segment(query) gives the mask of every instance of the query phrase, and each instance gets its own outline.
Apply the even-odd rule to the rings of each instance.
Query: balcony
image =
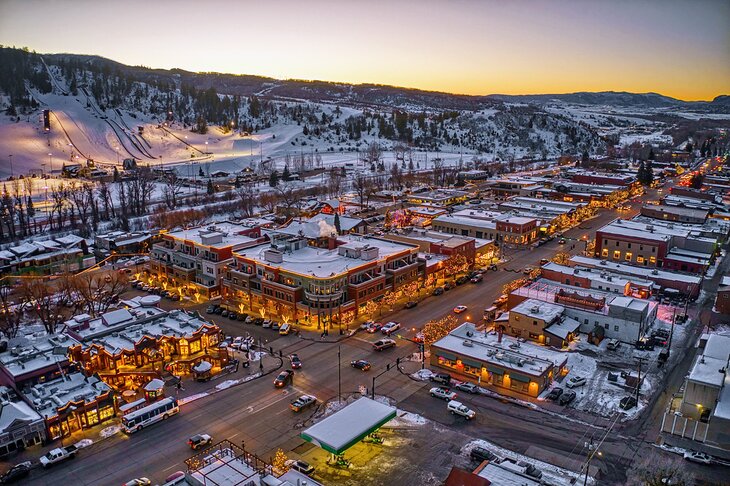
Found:
[[[380,275],[372,276],[367,275],[366,278],[359,278],[356,282],[348,281],[348,286],[356,290],[358,290],[372,286],[382,282],[383,283],[385,282],[386,276],[381,274]]]
[[[343,295],[343,291],[338,291],[333,293],[327,294],[318,294],[305,290],[304,293],[306,300],[313,303],[316,302],[321,303],[332,302],[337,301],[341,299]]]
[[[397,262],[402,264],[394,268],[387,268],[386,271],[390,274],[398,274],[407,272],[413,270],[417,270],[419,266],[419,262],[415,260],[415,262],[408,264],[404,262]]]

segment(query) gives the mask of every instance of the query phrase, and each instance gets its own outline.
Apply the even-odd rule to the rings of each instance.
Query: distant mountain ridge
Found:
[[[193,72],[177,68],[169,70],[126,65],[97,55],[59,54],[43,54],[48,61],[75,61],[85,64],[106,65],[110,68],[125,72],[147,82],[156,81],[175,83],[179,88],[182,82],[200,89],[214,88],[220,93],[244,96],[256,95],[275,98],[367,104],[412,107],[420,106],[437,109],[474,110],[488,108],[501,103],[527,103],[540,105],[558,102],[570,104],[660,108],[683,107],[711,111],[730,107],[730,95],[720,95],[712,101],[684,101],[657,93],[637,93],[612,91],[557,94],[512,95],[492,94],[485,96],[457,94],[378,84],[355,84],[314,80],[278,79],[263,76],[243,74],[244,75],[210,72]]]

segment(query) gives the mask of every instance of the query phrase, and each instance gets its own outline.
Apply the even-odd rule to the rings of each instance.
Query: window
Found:
[[[619,250],[615,250],[613,254],[613,259],[620,259],[621,253]]]
[[[533,326],[537,326],[537,324],[538,324],[536,320],[533,320]]]
[[[628,243],[627,245],[627,249],[628,247],[630,250],[631,246],[631,243]]]
[[[631,261],[632,259],[632,253],[630,252],[626,252],[625,255],[625,260],[627,261]]]
[[[651,256],[649,260],[651,264],[656,264],[656,258],[657,257]]]
[[[620,246],[619,245],[619,241],[616,241],[615,244],[616,247]]]
[[[200,340],[195,340],[197,341],[190,342],[190,351],[191,355],[193,353],[199,352],[201,348],[201,345]]]
[[[603,248],[601,253],[602,257],[608,257],[609,251],[607,248]]]
[[[605,325],[604,323],[604,328],[607,329],[609,329],[609,325],[607,322]]]
[[[640,264],[644,264],[645,260],[644,257],[640,256],[637,256],[636,262]]]
[[[619,331],[619,327],[618,325],[614,325],[614,331],[617,332]]]

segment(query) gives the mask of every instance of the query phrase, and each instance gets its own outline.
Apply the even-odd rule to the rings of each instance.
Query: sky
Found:
[[[269,76],[280,79],[311,79],[357,83],[374,83],[466,94],[527,94],[605,91],[655,92],[685,100],[709,100],[720,94],[730,94],[730,0],[440,0],[230,0],[0,0],[0,45],[26,47],[41,53],[61,52],[100,55],[129,65]]]

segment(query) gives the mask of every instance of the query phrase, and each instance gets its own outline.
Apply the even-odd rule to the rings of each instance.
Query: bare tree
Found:
[[[327,184],[328,192],[329,197],[334,197],[340,194],[342,186],[342,174],[340,170],[336,168],[334,168],[329,171]]]
[[[13,287],[9,286],[4,279],[0,284],[0,331],[6,338],[10,339],[16,336],[20,327],[22,315],[22,311],[19,306],[13,305],[9,298],[11,289]]]
[[[353,183],[353,187],[358,197],[361,207],[364,203],[364,201],[368,192],[372,186],[372,183],[369,177],[362,173],[358,173],[355,177]]]
[[[377,142],[371,142],[368,146],[366,153],[366,157],[368,162],[374,164],[379,164],[382,156],[382,150],[380,146]]]
[[[69,280],[68,292],[73,292],[76,297],[81,300],[82,306],[87,313],[93,317],[96,317],[104,313],[114,304],[118,301],[122,293],[126,290],[127,280],[126,274],[118,272],[110,272],[105,274],[99,273],[86,272],[72,276]]]
[[[165,175],[164,179],[163,196],[165,202],[169,209],[175,209],[178,205],[178,198],[183,186],[183,181],[179,178],[175,172],[171,171]]]
[[[240,206],[243,213],[246,217],[250,217],[253,215],[257,200],[257,195],[254,184],[250,182],[244,182],[235,190],[240,200]]]
[[[43,278],[34,278],[30,279],[24,279],[18,290],[21,300],[31,304],[30,313],[39,319],[49,334],[55,333],[58,327],[63,321],[63,317],[61,313],[63,309],[63,299],[53,293],[53,288]]]
[[[688,486],[695,483],[692,477],[687,470],[683,460],[678,457],[660,454],[653,451],[639,462],[635,462],[627,472],[627,486],[663,486],[667,485],[680,486]]]

